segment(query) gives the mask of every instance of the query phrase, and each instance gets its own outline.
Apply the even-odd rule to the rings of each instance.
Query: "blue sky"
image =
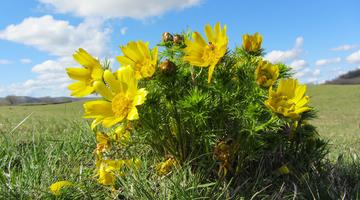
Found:
[[[113,58],[120,53],[118,46],[124,45],[131,40],[140,40],[149,41],[152,47],[160,40],[162,32],[180,32],[189,28],[202,32],[205,24],[214,24],[218,21],[227,25],[231,48],[242,43],[241,34],[259,32],[263,35],[263,46],[267,52],[265,59],[275,62],[283,62],[293,67],[295,76],[303,82],[310,83],[322,83],[350,70],[360,68],[360,1],[354,0],[321,0],[313,1],[307,0],[299,1],[277,0],[268,1],[262,0],[238,0],[226,1],[204,0],[49,0],[3,0],[0,9],[0,96],[15,95],[48,96],[57,96],[70,95],[66,87],[71,81],[66,76],[64,68],[77,66],[70,56],[78,47],[83,47],[95,56],[101,58]],[[116,68],[118,65],[115,60],[113,64]]]

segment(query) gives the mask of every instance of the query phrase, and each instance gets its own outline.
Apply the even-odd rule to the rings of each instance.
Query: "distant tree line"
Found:
[[[349,71],[348,73],[341,75],[338,77],[332,80],[324,82],[326,83],[324,84],[360,84],[360,69],[356,69],[356,70]]]

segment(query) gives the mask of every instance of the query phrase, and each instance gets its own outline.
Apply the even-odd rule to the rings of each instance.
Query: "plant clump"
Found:
[[[202,173],[207,180],[224,181],[235,185],[249,180],[261,171],[264,177],[275,176],[287,176],[321,167],[321,161],[326,153],[326,144],[319,138],[315,128],[308,121],[314,117],[314,111],[308,104],[309,98],[306,94],[306,85],[301,85],[292,75],[288,66],[278,63],[271,63],[263,59],[262,36],[258,33],[252,35],[244,34],[242,45],[229,50],[229,40],[226,32],[227,27],[217,23],[214,27],[206,25],[204,31],[206,39],[198,32],[177,34],[163,33],[161,42],[150,50],[148,42],[132,41],[121,47],[122,55],[116,57],[120,64],[119,70],[100,69],[98,60],[92,57],[83,48],[74,54],[74,59],[85,68],[71,68],[67,70],[70,78],[80,81],[69,86],[73,96],[84,96],[95,93],[100,95],[100,99],[84,102],[85,117],[92,120],[91,127],[97,142],[95,153],[95,174],[100,184],[119,188],[122,184],[116,179],[130,173],[136,174],[143,160],[156,160],[151,170],[159,176],[166,176],[178,167],[189,166],[194,173]],[[151,152],[152,158],[145,158],[138,154],[140,146],[148,146]]]

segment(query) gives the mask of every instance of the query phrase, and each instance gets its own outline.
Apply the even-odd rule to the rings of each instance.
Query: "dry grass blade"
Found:
[[[20,122],[11,130],[9,134],[11,134],[19,127],[24,123],[25,123],[28,118],[33,114],[33,112],[31,113]]]

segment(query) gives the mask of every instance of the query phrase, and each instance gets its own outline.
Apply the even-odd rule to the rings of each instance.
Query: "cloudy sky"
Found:
[[[306,83],[322,83],[348,71],[360,68],[360,0],[319,0],[315,1],[309,0],[298,1],[280,0],[267,1],[263,0],[231,0],[227,1],[213,0],[33,0],[2,0],[0,10],[0,96],[15,95],[48,96],[69,96],[69,91],[65,88],[70,82],[65,73],[64,68],[78,66],[72,59],[71,55],[80,47],[84,48],[96,57],[111,59],[120,54],[119,45],[123,45],[132,40],[140,40],[149,41],[151,46],[156,45],[160,40],[162,32],[180,32],[188,29],[202,31],[206,23],[214,24],[219,21],[223,24],[227,24],[230,43],[230,48],[241,44],[241,34],[259,32],[263,35],[263,46],[266,51],[265,59],[275,62],[283,62],[292,66],[297,78]],[[119,67],[115,60],[113,67]]]

